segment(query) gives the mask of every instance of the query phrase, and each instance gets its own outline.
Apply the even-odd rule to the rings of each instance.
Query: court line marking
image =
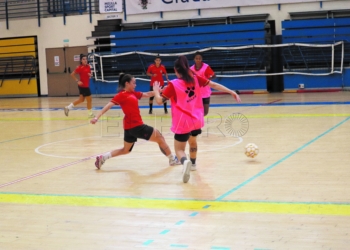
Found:
[[[2,143],[5,143],[19,140],[26,139],[38,136],[47,135],[45,134],[50,134],[63,131],[76,128],[88,125],[89,124],[83,124],[79,125],[71,127],[58,130],[47,132],[45,133],[32,135],[19,138],[12,139],[4,141],[0,141],[0,145]]]
[[[200,215],[204,212],[218,212],[241,213],[297,214],[310,215],[350,216],[350,203],[344,204],[312,203],[308,204],[304,203],[285,203],[241,201],[212,201],[186,200],[145,199],[139,198],[119,198],[94,196],[56,195],[32,194],[0,193],[0,203],[43,205],[73,206],[92,207],[109,207],[131,209],[152,209],[169,210],[192,211],[188,216],[193,218]],[[159,234],[167,234],[171,229],[163,229]],[[175,225],[181,225],[186,222],[182,220],[175,223]],[[206,206],[210,203],[210,207]]]
[[[316,137],[300,147],[287,155],[281,159],[271,165],[245,181],[228,191],[217,198],[214,200],[218,201],[222,200],[236,191],[240,189],[267,172],[297,153],[305,148],[311,144],[324,136],[340,126],[346,122],[350,119],[350,117],[349,117],[332,127]]]

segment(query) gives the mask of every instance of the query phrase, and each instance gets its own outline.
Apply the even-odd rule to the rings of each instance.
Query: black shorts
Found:
[[[129,143],[133,143],[137,141],[137,138],[148,140],[151,136],[154,130],[154,128],[145,124],[138,126],[130,129],[124,130],[124,141]]]
[[[201,129],[197,129],[185,134],[176,134],[174,135],[174,139],[181,142],[187,142],[190,136],[195,136],[193,137],[197,136],[202,133],[202,130]]]
[[[78,86],[80,95],[83,95],[84,97],[91,96],[91,92],[89,87],[85,88],[87,87],[82,87]]]
[[[210,97],[206,97],[208,98],[202,98],[203,105],[206,104],[210,104]]]

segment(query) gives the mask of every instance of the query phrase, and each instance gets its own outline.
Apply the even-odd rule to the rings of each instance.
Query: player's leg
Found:
[[[92,112],[92,96],[90,95],[88,96],[86,96],[87,103],[88,115],[90,117],[94,117],[94,114]]]
[[[71,110],[77,105],[83,102],[84,102],[85,98],[82,94],[80,94],[78,99],[73,102],[64,108],[64,112],[67,117],[68,115],[70,110]]]
[[[133,136],[130,132],[130,130],[124,130],[124,143],[123,147],[106,153],[102,155],[97,156],[95,164],[96,168],[100,169],[101,167],[107,159],[109,159],[113,157],[116,157],[120,155],[124,155],[129,153],[132,151],[134,144],[137,140],[137,138]]]
[[[204,110],[204,116],[206,116],[208,114],[209,110],[210,101],[210,97],[206,98],[202,98]]]
[[[160,150],[169,160],[169,165],[173,166],[174,165],[178,165],[180,164],[176,156],[177,155],[172,154],[170,147],[168,145],[165,140],[163,136],[158,130],[152,127],[145,124],[132,129],[132,134],[138,138],[144,139],[149,141],[156,142],[159,146]]]
[[[167,114],[168,114],[167,106],[167,102],[164,102],[163,106],[164,104],[164,113]]]
[[[174,139],[175,139],[174,142],[175,151],[178,158],[183,166],[183,173],[182,178],[184,183],[186,183],[188,182],[190,178],[190,174],[192,163],[189,159],[188,161],[185,151],[186,145],[190,135],[189,133],[187,134],[175,134]]]
[[[153,106],[153,101],[154,97],[150,97],[149,100],[149,114],[152,114]],[[150,91],[153,91],[153,86],[150,86]]]
[[[196,130],[192,131],[191,130],[190,136],[188,141],[189,145],[189,151],[190,159],[192,164],[191,169],[191,171],[195,171],[196,169],[196,162],[198,146],[197,141],[197,136],[202,133],[201,129]]]

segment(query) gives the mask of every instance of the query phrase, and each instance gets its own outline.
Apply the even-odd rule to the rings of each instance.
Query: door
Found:
[[[86,46],[82,46],[78,47],[67,47],[66,50],[66,62],[68,74],[71,74],[80,63],[80,54],[82,54],[87,55],[88,51]],[[77,96],[79,95],[79,91],[77,85],[77,83],[70,76],[69,78],[69,90],[68,95],[73,96]],[[79,79],[79,76],[76,77]]]
[[[70,76],[71,72],[80,64],[80,54],[85,54],[86,56],[88,52],[86,46],[80,46],[78,47],[50,48],[46,49],[47,74],[48,90],[48,96],[78,96],[79,92],[77,84]]]
[[[64,96],[68,95],[69,87],[68,85],[67,72],[65,64],[65,53],[63,48],[50,48],[46,50],[47,75],[48,91],[48,96]]]

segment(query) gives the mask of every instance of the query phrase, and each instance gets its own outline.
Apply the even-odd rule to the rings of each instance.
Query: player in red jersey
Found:
[[[87,107],[89,114],[88,113],[89,118],[94,116],[92,112],[92,101],[91,92],[89,87],[89,83],[91,76],[91,71],[90,66],[88,63],[87,56],[82,54],[80,56],[80,65],[71,73],[71,77],[77,82],[79,90],[80,96],[79,94],[79,99],[73,102],[64,108],[65,115],[68,116],[70,110],[77,105],[85,101],[85,97],[87,101]],[[76,77],[77,73],[78,74],[80,78],[79,81]]]
[[[166,78],[169,83],[169,81],[167,73],[165,66],[161,64],[161,58],[158,56],[157,56],[154,61],[155,63],[149,66],[147,70],[147,75],[151,77],[150,87],[150,91],[153,91],[153,86],[155,82],[159,82],[161,87],[165,86],[164,85],[164,81],[163,76],[164,74]],[[149,105],[150,109],[149,110],[149,114],[152,114],[153,105],[153,101],[154,97],[152,96],[149,100]],[[164,105],[164,111],[166,115],[168,113],[167,108],[167,104],[166,102],[162,105]]]
[[[137,138],[143,139],[158,143],[161,152],[169,158],[169,165],[179,165],[177,158],[174,154],[172,154],[170,149],[161,133],[156,129],[143,123],[140,113],[138,102],[142,97],[151,97],[155,95],[153,91],[143,93],[135,91],[136,81],[132,75],[126,74],[121,74],[119,78],[119,88],[121,91],[115,95],[113,99],[90,121],[94,125],[102,115],[115,105],[120,105],[125,116],[123,120],[124,134],[124,145],[122,148],[100,155],[96,159],[95,165],[99,170],[103,163],[109,158],[130,153],[132,151],[134,144],[137,140]]]

